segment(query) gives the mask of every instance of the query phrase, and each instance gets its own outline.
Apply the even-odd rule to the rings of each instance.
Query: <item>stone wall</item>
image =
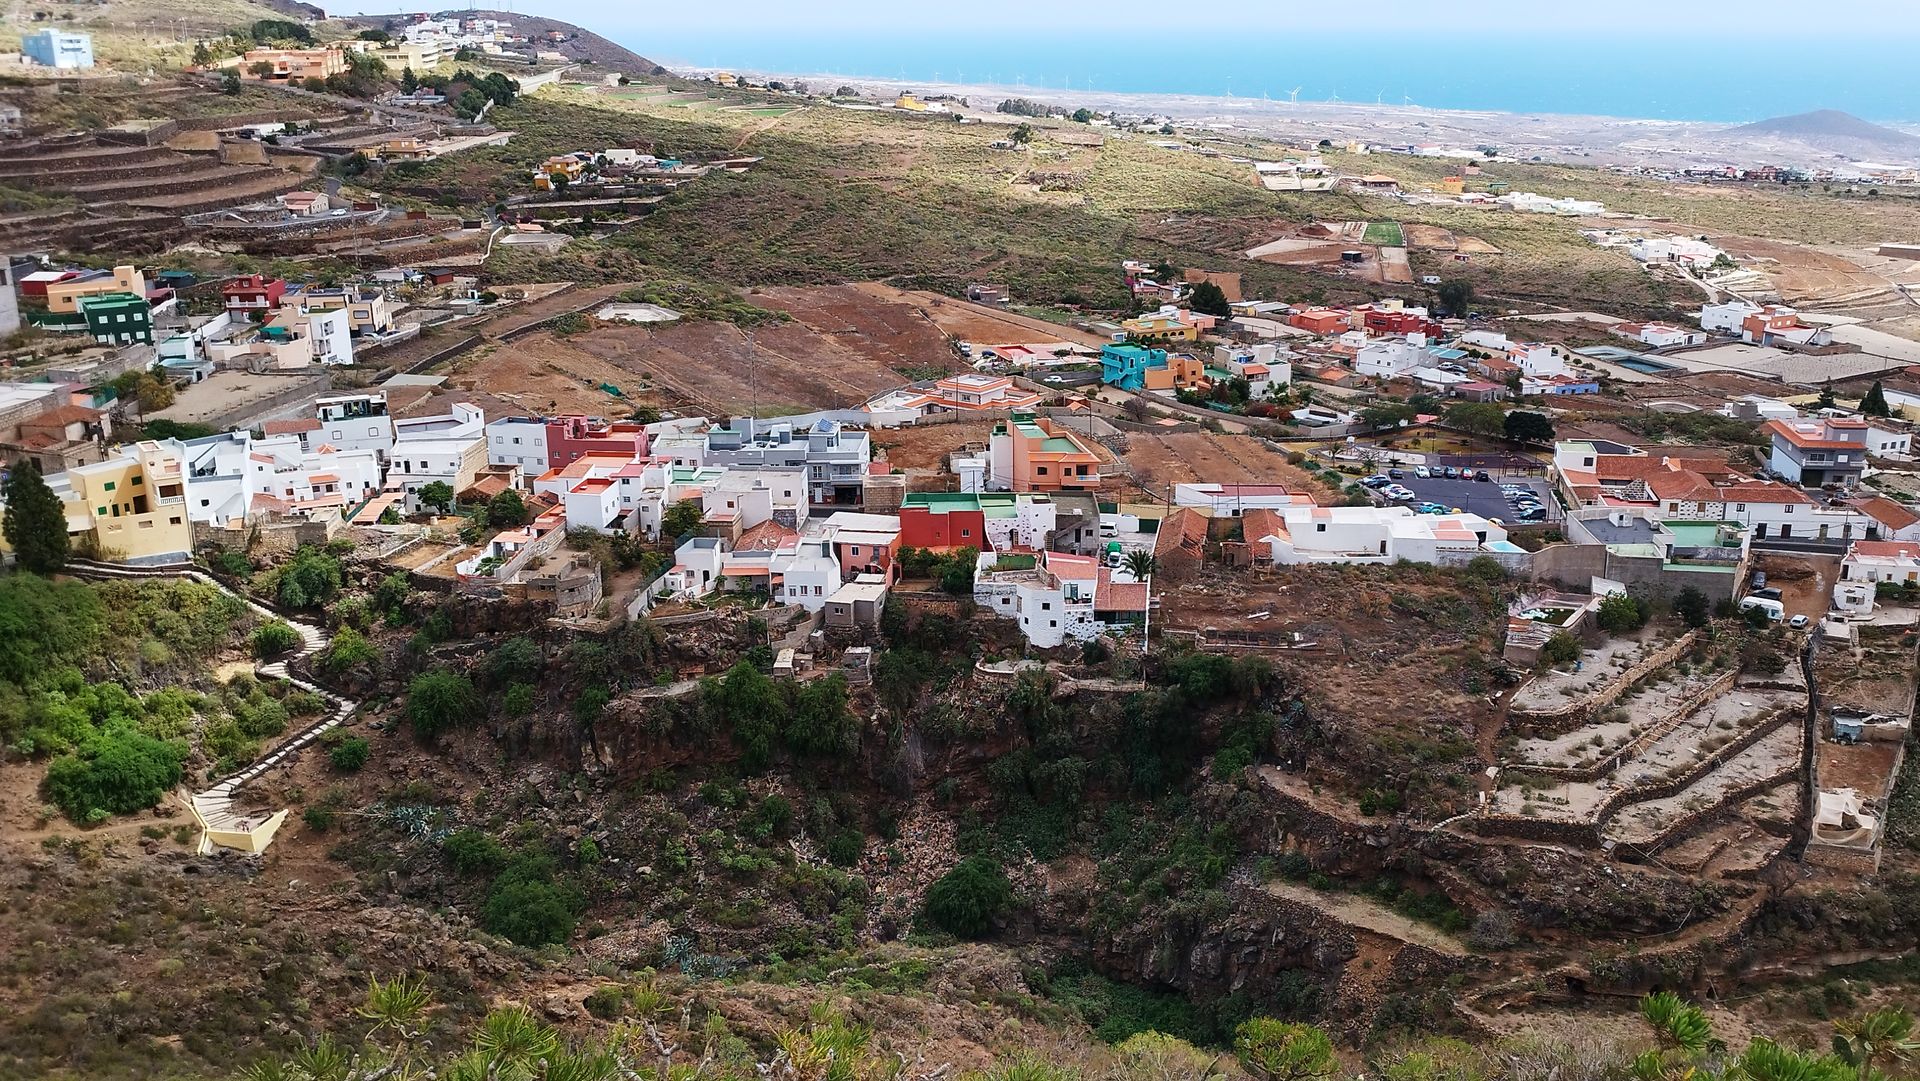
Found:
[[[1533,737],[1559,735],[1588,723],[1594,713],[1609,706],[1630,688],[1656,670],[1670,665],[1689,652],[1699,639],[1699,631],[1693,630],[1684,634],[1667,646],[1644,658],[1607,684],[1584,699],[1551,709],[1533,710],[1511,709],[1509,718],[1518,723],[1522,736]]]
[[[1682,702],[1671,714],[1667,722],[1653,726],[1618,749],[1589,766],[1560,767],[1520,763],[1514,767],[1527,773],[1574,781],[1590,781],[1612,772],[1622,763],[1677,727],[1690,714],[1706,702],[1730,689],[1738,676],[1737,670],[1730,670]]]

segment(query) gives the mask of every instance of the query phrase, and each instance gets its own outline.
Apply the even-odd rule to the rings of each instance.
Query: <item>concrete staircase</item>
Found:
[[[300,648],[283,658],[255,665],[257,677],[283,680],[326,701],[329,707],[318,720],[290,736],[251,764],[200,791],[189,794],[186,800],[203,830],[198,849],[203,855],[216,846],[258,852],[264,849],[286,814],[284,810],[265,816],[243,813],[234,806],[239,789],[275,768],[287,764],[330,731],[348,722],[360,704],[293,674],[288,665],[313,656],[328,646],[331,637],[319,626],[285,616],[239,593],[188,563],[131,566],[88,560],[70,560],[64,569],[74,576],[108,580],[185,579],[212,586],[238,599],[262,619],[286,623],[300,637]]]

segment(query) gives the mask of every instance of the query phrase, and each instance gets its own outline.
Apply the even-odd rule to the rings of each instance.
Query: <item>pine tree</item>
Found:
[[[1882,383],[1876,380],[1861,401],[1859,409],[1863,415],[1874,417],[1892,417],[1892,411],[1885,397]]]
[[[52,573],[63,566],[70,552],[65,513],[60,500],[43,480],[37,465],[27,458],[15,463],[0,490],[5,502],[4,536],[21,568],[43,574]]]
[[[1823,386],[1818,397],[1816,408],[1821,409],[1830,409],[1835,408],[1837,403],[1831,381],[1829,379]]]

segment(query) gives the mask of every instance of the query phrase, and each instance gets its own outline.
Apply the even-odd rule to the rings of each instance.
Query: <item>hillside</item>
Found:
[[[467,9],[436,13],[447,17],[500,19],[511,23],[517,31],[535,36],[558,32],[563,40],[541,46],[564,54],[570,59],[633,75],[651,74],[658,64],[605,37],[568,22],[519,12],[494,9]],[[396,22],[397,16],[350,16],[349,21],[361,26],[386,26]]]
[[[1767,119],[1729,129],[1727,135],[1767,140],[1790,140],[1812,147],[1857,158],[1893,156],[1903,158],[1920,157],[1920,136],[1875,124],[1838,110],[1825,109],[1794,115]]]

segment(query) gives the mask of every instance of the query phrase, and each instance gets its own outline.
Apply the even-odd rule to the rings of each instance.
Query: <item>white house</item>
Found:
[[[1252,509],[1276,510],[1297,506],[1313,506],[1312,496],[1292,492],[1281,484],[1225,483],[1179,483],[1174,486],[1173,502],[1176,506],[1204,508],[1215,517],[1237,517]]]
[[[1288,358],[1293,355],[1270,342],[1251,345],[1217,345],[1214,350],[1214,364],[1232,375],[1247,379],[1252,397],[1265,397],[1272,388],[1290,384],[1292,380],[1292,366]]]
[[[731,521],[744,530],[773,519],[790,528],[796,528],[809,517],[810,509],[806,471],[800,467],[767,467],[756,469],[727,469],[704,488],[700,496],[705,517],[710,521]]]
[[[1610,329],[1613,334],[1639,342],[1653,348],[1667,348],[1703,344],[1709,336],[1703,331],[1695,331],[1664,322],[1651,322],[1637,323],[1619,323]]]
[[[1430,362],[1425,335],[1414,333],[1399,337],[1371,342],[1361,348],[1355,358],[1355,370],[1359,375],[1382,379],[1391,379]]]
[[[1407,507],[1333,507],[1291,506],[1254,515],[1245,528],[1247,542],[1276,564],[1345,563],[1435,562],[1444,554],[1470,554],[1493,550],[1507,540],[1506,531],[1499,525],[1475,514],[1417,515]]]
[[[486,460],[484,411],[468,403],[456,403],[449,414],[395,421],[395,443],[389,455],[388,490],[404,493],[407,513],[417,513],[423,508],[417,496],[421,489],[435,482],[445,483],[457,492],[469,486]]]
[[[385,391],[371,391],[362,393],[327,396],[317,400],[314,411],[320,427],[308,433],[307,439],[327,443],[341,451],[372,450],[384,460],[391,450],[395,439],[394,423],[388,411]]]
[[[1645,237],[1634,240],[1628,247],[1629,256],[1640,262],[1674,262],[1700,266],[1710,265],[1723,256],[1724,252],[1703,241],[1688,237],[1669,236],[1665,237]]]
[[[1750,316],[1757,315],[1763,310],[1759,305],[1749,301],[1736,299],[1725,303],[1703,305],[1698,317],[1702,330],[1712,333],[1739,337],[1742,333],[1744,321]]]

